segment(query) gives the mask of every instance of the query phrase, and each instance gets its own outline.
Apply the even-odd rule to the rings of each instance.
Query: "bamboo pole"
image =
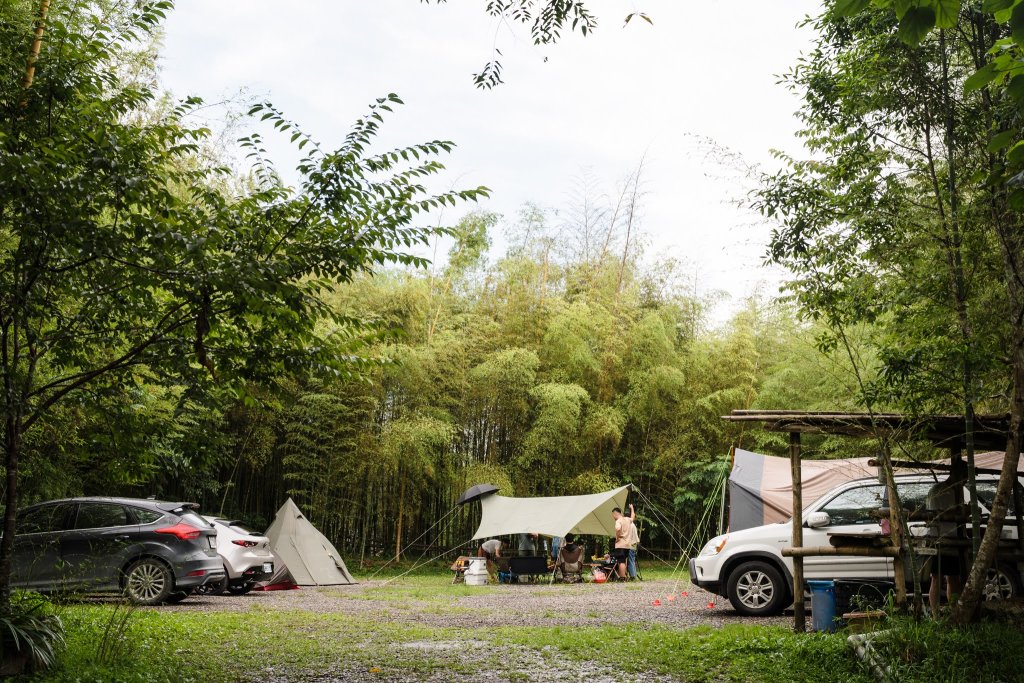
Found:
[[[790,453],[792,480],[793,502],[792,531],[792,544],[794,550],[799,550],[802,546],[803,541],[802,534],[803,523],[802,514],[802,490],[800,438],[800,432],[790,432]],[[803,594],[804,577],[803,558],[799,555],[793,555],[794,631],[799,633],[806,632],[806,619]]]
[[[21,107],[27,106],[28,96],[28,91],[34,81],[35,68],[41,48],[41,44],[44,33],[46,20],[50,3],[50,0],[41,0],[40,7],[35,26],[34,37],[27,62],[26,71],[22,86],[24,91]]]
[[[861,546],[820,546],[818,547],[799,547],[783,548],[780,553],[786,557],[793,557],[795,561],[804,557],[813,556],[850,556],[873,557],[897,557],[900,551],[898,547],[886,546],[873,547]]]

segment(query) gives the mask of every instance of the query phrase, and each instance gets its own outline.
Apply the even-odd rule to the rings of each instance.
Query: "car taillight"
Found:
[[[189,540],[198,538],[202,534],[200,530],[190,525],[183,523],[179,523],[172,526],[160,528],[155,530],[156,533],[169,534],[174,536],[182,540]]]
[[[233,544],[244,547],[254,547],[258,545],[258,543],[253,541],[235,539],[231,541]]]

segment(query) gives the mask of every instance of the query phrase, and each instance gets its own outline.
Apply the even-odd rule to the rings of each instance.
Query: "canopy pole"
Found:
[[[802,508],[801,445],[799,432],[794,431],[789,434],[792,481],[793,503],[792,530],[792,548],[798,549],[803,547],[802,530]],[[806,632],[806,620],[803,595],[804,574],[803,557],[797,554],[793,559],[794,632],[801,633]]]

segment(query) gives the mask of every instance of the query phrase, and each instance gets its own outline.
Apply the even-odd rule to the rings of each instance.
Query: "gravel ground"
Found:
[[[481,587],[478,595],[463,587],[454,588],[439,576],[436,587],[420,579],[415,583],[369,581],[352,586],[251,593],[245,596],[193,597],[178,605],[154,609],[182,611],[226,611],[235,612],[288,610],[347,615],[392,622],[447,627],[522,627],[658,625],[681,629],[702,626],[718,627],[730,623],[790,625],[791,616],[764,618],[740,617],[727,602],[683,581],[655,580],[622,584],[505,585]],[[565,662],[554,650],[506,646],[472,638],[469,631],[464,639],[386,643],[391,662],[434,662],[431,674],[412,666],[408,670],[388,664],[379,670],[351,669],[340,663],[328,671],[317,671],[271,668],[243,680],[264,683],[338,683],[346,681],[383,681],[388,683],[439,682],[466,679],[465,674],[445,670],[444,661],[458,662],[464,672],[467,665],[476,668],[473,681],[495,681],[609,683],[625,680],[623,674],[603,662]],[[651,672],[628,675],[629,680],[647,683],[663,683],[676,679]]]
[[[589,626],[637,624],[658,624],[679,628],[698,626],[716,627],[731,623],[789,625],[790,616],[756,618],[739,616],[727,601],[688,583],[660,580],[619,584],[546,584],[506,585],[482,587],[479,595],[464,595],[462,590],[448,603],[443,596],[449,585],[439,576],[436,595],[426,601],[401,594],[402,584],[371,581],[351,586],[251,593],[245,596],[192,597],[177,606],[158,608],[193,611],[248,611],[254,609],[304,610],[317,613],[343,613],[440,626]],[[423,585],[418,583],[415,591],[423,593]],[[395,587],[395,592],[377,590]],[[453,609],[438,609],[445,604]],[[660,607],[652,604],[660,599]]]

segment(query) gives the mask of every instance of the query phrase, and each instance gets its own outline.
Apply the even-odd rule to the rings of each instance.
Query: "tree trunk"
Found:
[[[1018,326],[1014,333],[1013,366],[1013,392],[1007,448],[996,493],[987,527],[963,592],[954,609],[954,621],[959,624],[968,623],[976,618],[988,571],[992,565],[1004,523],[1013,486],[1017,479],[1016,473],[1020,457],[1024,424],[1024,334]]]
[[[10,607],[10,597],[11,561],[16,531],[16,516],[18,504],[19,484],[18,468],[22,443],[20,419],[14,415],[8,415],[5,420],[4,433],[4,462],[6,478],[5,508],[3,518],[3,534],[0,540],[0,613],[8,612]],[[8,411],[12,410],[13,406],[7,405]]]
[[[399,501],[399,506],[396,530],[396,536],[395,559],[396,563],[400,561],[401,551],[402,533],[404,509],[405,483],[405,479],[401,478],[400,482]]]
[[[1017,472],[1024,435],[1024,236],[1020,232],[1021,227],[1009,212],[1000,212],[997,207],[995,214],[996,230],[1003,252],[1010,306],[1012,335],[1010,355],[1013,391],[1010,409],[1010,421],[1006,452],[995,497],[986,529],[965,587],[954,609],[953,618],[956,624],[965,624],[976,619],[988,571],[992,566],[1014,486],[1017,480]]]

